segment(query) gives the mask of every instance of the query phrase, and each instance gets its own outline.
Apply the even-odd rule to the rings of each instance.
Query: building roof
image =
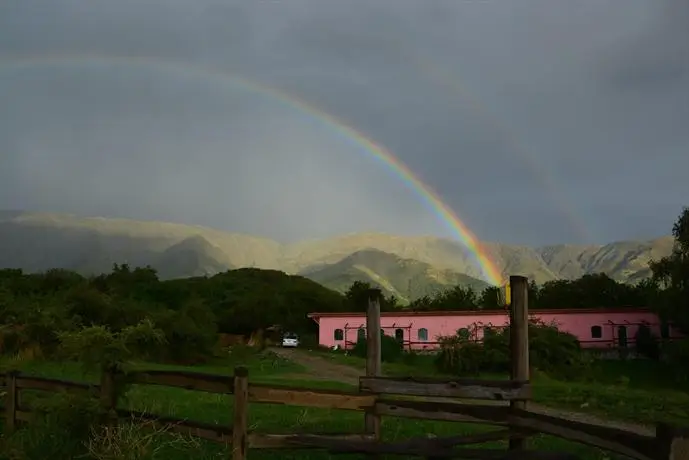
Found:
[[[444,311],[410,311],[388,312],[381,312],[381,317],[404,317],[443,316],[479,316],[506,315],[510,311],[506,309],[499,310],[466,310]],[[626,313],[651,313],[651,310],[647,308],[625,307],[619,307],[617,308],[597,308],[575,309],[562,309],[532,310],[528,313],[532,315],[555,314],[567,315],[576,314]],[[339,317],[362,317],[366,316],[366,312],[315,312],[306,314],[308,318]]]

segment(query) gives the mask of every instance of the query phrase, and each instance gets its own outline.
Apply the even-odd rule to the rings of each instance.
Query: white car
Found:
[[[297,335],[296,334],[288,333],[283,336],[282,343],[282,347],[290,347],[294,348],[298,347],[299,343],[299,339]]]

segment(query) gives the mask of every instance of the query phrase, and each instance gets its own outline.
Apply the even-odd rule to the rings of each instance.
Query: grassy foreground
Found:
[[[582,386],[543,380],[538,383],[536,392],[539,402],[569,407],[581,405],[581,401],[602,409],[615,411],[610,416],[638,421],[641,416],[647,421],[661,414],[670,415],[678,421],[688,422],[689,395],[680,392],[670,395],[666,392],[649,399],[650,390],[613,387]],[[229,454],[224,446],[199,440],[194,440],[165,433],[151,433],[138,427],[125,428],[113,439],[98,439],[91,444],[92,455],[81,458],[92,459],[213,459],[228,458]],[[121,406],[134,410],[229,425],[232,418],[232,397],[157,386],[133,385]],[[363,428],[363,415],[359,413],[274,405],[252,404],[250,412],[250,426],[255,431],[269,433],[312,432],[360,432]],[[304,377],[304,368],[269,353],[247,355],[192,368],[197,371],[218,374],[231,374],[235,365],[247,365],[250,373],[250,381],[316,388],[349,388],[347,384],[323,381],[310,381]],[[75,449],[84,450],[82,445],[73,446],[70,440],[50,433],[50,427],[30,427],[5,440],[0,459],[62,459],[75,458]],[[388,441],[428,435],[442,436],[483,431],[491,428],[484,425],[420,421],[388,417],[383,419],[383,436]],[[97,375],[84,373],[76,363],[27,362],[20,365],[21,370],[42,376],[81,381],[97,381]],[[533,448],[571,452],[590,460],[616,458],[603,451],[543,435],[532,438],[530,443]],[[301,459],[312,460],[361,458],[357,456],[334,456],[314,451],[253,451],[248,454],[250,459]],[[683,403],[684,409],[669,413],[670,405]],[[178,366],[142,365],[146,368],[181,368]],[[356,364],[353,357],[332,358]],[[489,443],[483,447],[502,447],[502,443]],[[398,364],[398,372],[404,369]]]
[[[645,425],[653,425],[658,422],[669,422],[689,427],[689,385],[680,386],[669,378],[658,363],[648,360],[628,361],[602,360],[594,363],[589,375],[579,381],[560,381],[543,374],[532,375],[533,401],[544,406],[565,409],[594,414],[605,418]],[[435,368],[432,355],[416,355],[413,360],[391,363],[382,363],[383,374],[390,376],[439,376]],[[366,360],[356,356],[324,350],[315,350],[323,359],[364,370]],[[503,375],[486,375],[487,378],[508,378]]]

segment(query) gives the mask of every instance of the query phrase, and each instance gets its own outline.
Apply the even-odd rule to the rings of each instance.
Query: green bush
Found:
[[[420,360],[419,356],[416,352],[412,351],[407,351],[409,352],[403,352],[402,355],[401,359],[402,363],[406,364],[407,365],[414,365],[418,364]]]
[[[464,334],[440,338],[440,351],[436,358],[436,366],[441,372],[457,375],[474,375],[484,372],[506,373],[510,371],[510,331],[508,327],[485,335],[482,342],[474,341],[470,335]],[[560,377],[572,378],[578,376],[584,376],[588,363],[582,352],[578,341],[575,336],[558,330],[555,326],[536,321],[530,321],[529,329],[530,366],[534,370]]]
[[[5,455],[0,457],[4,459],[36,459],[49,457],[58,459],[65,458],[77,458],[85,454],[84,444],[88,439],[92,426],[98,426],[101,415],[98,399],[59,393],[33,401],[30,405],[36,417],[30,424],[7,437],[0,439],[0,451]]]
[[[171,432],[171,426],[159,426],[149,419],[133,417],[128,421],[121,421],[115,427],[102,424],[102,410],[96,398],[61,393],[33,400],[30,406],[37,417],[31,423],[21,427],[9,436],[0,436],[0,460],[27,460],[47,458],[61,459],[108,460],[150,460],[163,457],[162,452],[167,450],[173,452],[198,450],[200,445],[197,440]]]
[[[665,343],[662,348],[662,355],[663,359],[671,368],[671,373],[676,381],[684,383],[689,382],[689,367],[685,364],[689,362],[689,339],[683,339],[681,340],[676,340]],[[677,363],[685,363],[683,365]]]
[[[533,320],[529,325],[530,366],[539,371],[558,377],[568,378],[585,377],[588,365],[588,361],[582,352],[578,339],[574,335],[558,330],[556,326]]]
[[[639,326],[635,339],[636,343],[636,352],[641,355],[651,359],[657,360],[660,356],[660,347],[656,336],[652,332],[649,326],[643,324]]]
[[[472,342],[458,335],[457,336],[445,337],[440,337],[440,352],[437,356],[436,365],[441,372],[459,375],[472,375],[484,370],[484,347],[478,343]]]
[[[404,355],[403,345],[396,338],[386,335],[381,334],[381,360],[384,362],[397,362],[401,360]],[[353,355],[365,358],[367,355],[367,342],[365,337],[361,337],[356,343],[352,350]]]
[[[309,333],[311,334],[306,334],[300,335],[299,339],[300,347],[311,350],[318,349],[320,346],[319,342],[319,338],[317,334]]]

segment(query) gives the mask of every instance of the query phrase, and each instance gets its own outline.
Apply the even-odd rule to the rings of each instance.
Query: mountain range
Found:
[[[108,272],[114,263],[136,266],[149,265],[157,269],[162,279],[209,275],[241,267],[275,269],[304,276],[341,292],[354,281],[367,281],[404,301],[430,294],[451,285],[471,286],[480,290],[487,285],[472,253],[459,242],[431,236],[401,236],[378,233],[355,233],[324,239],[284,244],[265,238],[182,224],[97,217],[82,217],[64,214],[3,211],[0,215],[0,268],[21,268],[29,272],[58,268],[66,268],[85,274]],[[541,283],[555,279],[574,279],[588,273],[603,272],[620,281],[635,282],[649,276],[648,261],[670,254],[673,244],[671,236],[644,241],[624,241],[601,245],[557,245],[533,247],[486,242],[481,246],[504,275],[519,274]]]

